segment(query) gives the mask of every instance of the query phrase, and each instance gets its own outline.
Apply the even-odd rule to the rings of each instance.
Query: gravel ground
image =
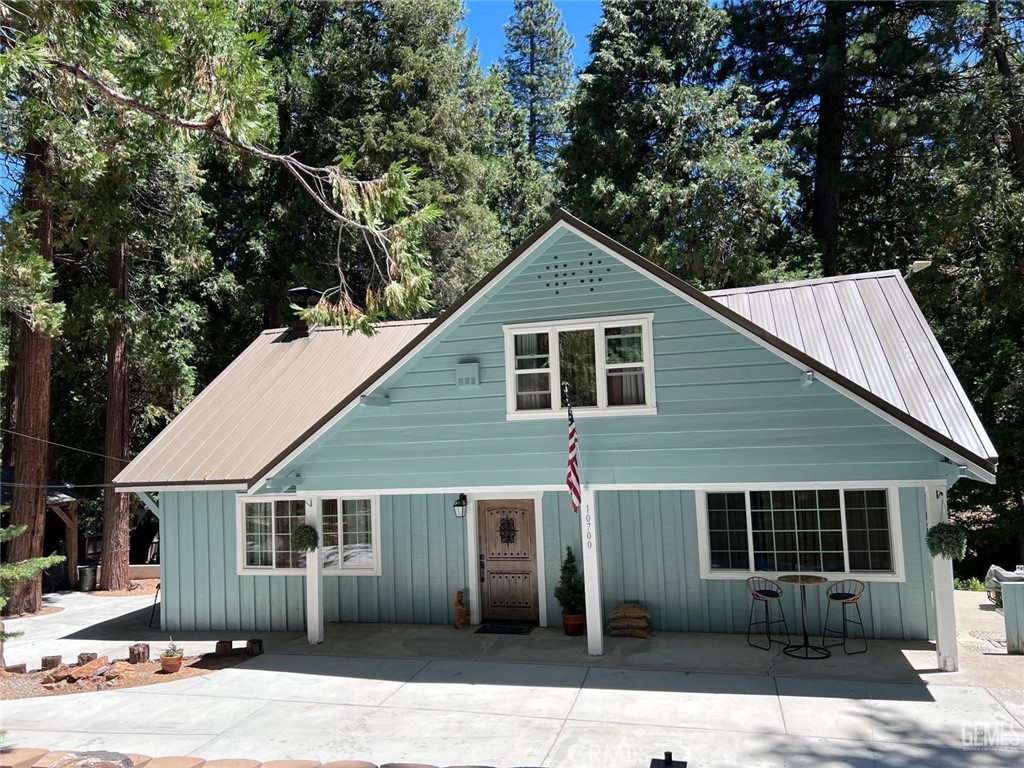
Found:
[[[93,678],[75,683],[63,683],[53,687],[44,687],[43,679],[50,671],[34,671],[23,674],[0,672],[0,700],[5,700],[76,693],[87,691],[122,689],[156,684],[209,674],[214,671],[234,666],[249,659],[243,652],[229,657],[218,657],[212,654],[201,656],[186,657],[178,672],[171,674],[163,673],[159,660],[141,664],[131,664],[123,660],[113,660],[110,666],[118,675],[115,679]]]
[[[160,581],[159,579],[145,579],[141,580],[132,580],[128,589],[115,591],[97,590],[87,594],[94,596],[105,597],[138,596],[155,594]]]

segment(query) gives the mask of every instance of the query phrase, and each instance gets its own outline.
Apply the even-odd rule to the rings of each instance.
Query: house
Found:
[[[455,591],[466,590],[473,623],[505,618],[560,624],[553,588],[566,545],[581,553],[587,590],[588,651],[602,654],[604,616],[619,601],[640,599],[649,607],[654,630],[690,632],[745,632],[750,604],[744,581],[751,575],[811,571],[865,581],[864,622],[871,638],[936,639],[941,668],[956,668],[956,649],[950,562],[930,558],[924,540],[927,526],[945,518],[945,491],[962,477],[994,483],[996,452],[900,274],[885,272],[702,293],[567,213],[560,212],[438,319],[384,324],[373,338],[320,327],[301,334],[266,330],[115,479],[119,490],[136,492],[161,518],[163,627],[169,631],[222,629],[307,630],[311,642],[322,640],[324,621],[451,624]],[[582,509],[574,514],[566,488],[567,423],[558,393],[561,381],[569,383],[581,445]],[[290,530],[308,520],[321,532],[321,558],[290,550]],[[810,630],[820,631],[824,594],[810,589]],[[785,594],[787,615],[798,616],[797,589]],[[457,518],[452,507],[464,493],[469,513]]]

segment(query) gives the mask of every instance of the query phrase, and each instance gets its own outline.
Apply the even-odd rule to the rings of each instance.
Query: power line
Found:
[[[64,444],[54,442],[5,428],[2,428],[2,431],[14,435],[46,444],[100,457],[104,458],[108,458],[125,463],[127,463],[126,459],[115,457],[100,453]]]

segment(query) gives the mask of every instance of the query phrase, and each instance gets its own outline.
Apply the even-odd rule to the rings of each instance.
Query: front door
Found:
[[[538,621],[537,567],[534,501],[530,499],[482,500],[477,501],[478,518],[482,612],[483,620],[509,620]]]

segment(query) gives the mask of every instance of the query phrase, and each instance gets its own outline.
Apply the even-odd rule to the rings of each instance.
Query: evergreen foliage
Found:
[[[562,152],[566,205],[585,220],[695,284],[708,287],[753,283],[779,264],[775,249],[793,202],[794,187],[786,177],[789,160],[784,141],[761,139],[768,125],[766,112],[749,88],[734,78],[718,86],[722,40],[729,17],[703,0],[670,3],[605,0],[602,19],[591,38],[591,61],[584,71],[569,113],[570,139]]]
[[[513,13],[505,28],[507,41],[501,67],[515,105],[525,113],[528,150],[546,169],[550,168],[566,135],[566,108],[572,84],[573,66],[572,56],[573,42],[565,30],[560,14],[551,0],[515,0]]]
[[[583,577],[579,570],[575,554],[572,547],[568,546],[560,568],[560,577],[554,591],[554,595],[564,614],[575,615],[585,613],[585,586]]]

